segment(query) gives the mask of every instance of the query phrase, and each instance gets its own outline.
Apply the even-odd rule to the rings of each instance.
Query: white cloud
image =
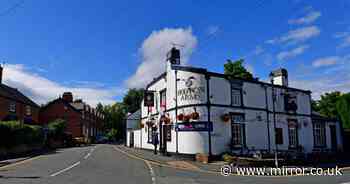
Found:
[[[114,88],[106,88],[104,89],[86,86],[83,87],[79,86],[69,86],[60,84],[43,77],[35,73],[31,73],[24,65],[16,64],[7,64],[4,68],[4,83],[10,86],[19,90],[39,104],[43,104],[47,102],[56,98],[64,92],[68,91],[72,92],[75,98],[81,98],[89,104],[95,106],[99,102],[106,104],[110,104],[115,102],[114,97],[123,93],[124,91],[120,89]]]
[[[337,64],[341,59],[341,57],[337,56],[329,56],[331,57],[327,57],[316,59],[316,60],[312,62],[312,66],[317,68],[318,67],[328,66]]]
[[[309,24],[315,21],[321,16],[321,12],[317,11],[309,11],[311,12],[307,12],[309,13],[303,17],[297,18],[299,19],[291,19],[287,22],[290,24]]]
[[[291,50],[287,51],[283,51],[278,54],[277,55],[277,59],[282,60],[290,59],[299,55],[305,52],[305,50],[309,48],[309,46],[307,45],[304,45],[300,46]]]
[[[166,54],[171,48],[173,43],[179,44],[185,46],[180,49],[181,51],[181,63],[186,64],[192,53],[196,47],[197,43],[197,38],[193,34],[191,28],[183,29],[185,28],[178,28],[174,29],[170,28],[166,28],[161,30],[152,32],[144,41],[139,51],[142,59],[141,63],[134,74],[130,78],[126,80],[126,85],[131,88],[138,88],[143,87],[155,77],[165,71],[166,67]]]
[[[259,55],[263,53],[265,51],[264,48],[263,48],[259,45],[257,46],[256,47],[253,52],[254,55]]]
[[[293,87],[310,90],[312,91],[312,95],[314,99],[319,99],[321,94],[324,94],[325,92],[338,91],[345,92],[350,92],[350,64],[349,66],[350,58],[350,54],[345,56],[335,56],[325,57],[326,59],[319,59],[319,61],[323,60],[324,61],[332,61],[337,60],[337,64],[333,65],[329,65],[320,72],[320,68],[312,67],[306,69],[308,70],[300,71],[304,69],[298,67],[298,70],[301,75],[293,76],[298,78],[292,78],[290,84]]]
[[[288,33],[280,37],[275,38],[270,40],[268,40],[265,42],[269,44],[282,43],[296,43],[303,42],[319,35],[320,33],[320,29],[316,26],[307,26],[309,27],[304,27],[289,31]]]
[[[215,36],[219,33],[220,29],[220,27],[218,26],[210,26],[208,27],[206,32],[208,36]]]
[[[338,32],[334,34],[334,38],[339,39],[340,39],[340,44],[338,46],[339,48],[348,47],[350,46],[350,32]]]

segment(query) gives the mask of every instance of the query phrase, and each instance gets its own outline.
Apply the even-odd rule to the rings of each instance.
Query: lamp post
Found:
[[[269,75],[272,86],[272,100],[273,104],[272,102],[273,112],[273,123],[274,127],[275,141],[275,165],[277,169],[278,167],[278,145],[276,141],[277,141],[276,123],[276,118],[275,107],[276,95],[274,85],[274,78],[273,73],[269,73],[271,74]]]

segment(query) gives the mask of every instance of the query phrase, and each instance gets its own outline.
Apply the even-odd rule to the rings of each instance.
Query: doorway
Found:
[[[134,133],[132,130],[129,135],[129,141],[130,139],[129,145],[131,148],[134,147]]]
[[[332,151],[336,151],[337,149],[337,140],[336,127],[335,125],[331,125],[329,126],[330,130],[331,143],[331,147]]]

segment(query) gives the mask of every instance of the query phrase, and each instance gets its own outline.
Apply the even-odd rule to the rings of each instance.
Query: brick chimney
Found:
[[[3,68],[0,63],[0,85],[2,82],[2,78],[3,72]]]
[[[73,101],[73,96],[71,92],[64,92],[62,97],[63,99],[64,100],[70,103],[74,102]]]

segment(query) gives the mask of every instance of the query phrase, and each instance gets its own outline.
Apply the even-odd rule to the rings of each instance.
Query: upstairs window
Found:
[[[166,110],[166,90],[164,90],[160,92],[160,107],[162,111]]]
[[[289,147],[292,148],[297,148],[298,144],[298,133],[297,124],[296,120],[288,120],[288,125],[289,141]]]
[[[31,106],[27,105],[26,105],[25,109],[25,113],[27,116],[31,116],[32,112],[31,111]]]
[[[234,106],[242,106],[242,85],[241,83],[236,81],[232,81],[231,84],[231,105]]]
[[[14,112],[15,114],[16,110],[16,102],[10,102],[9,108],[9,112]]]

